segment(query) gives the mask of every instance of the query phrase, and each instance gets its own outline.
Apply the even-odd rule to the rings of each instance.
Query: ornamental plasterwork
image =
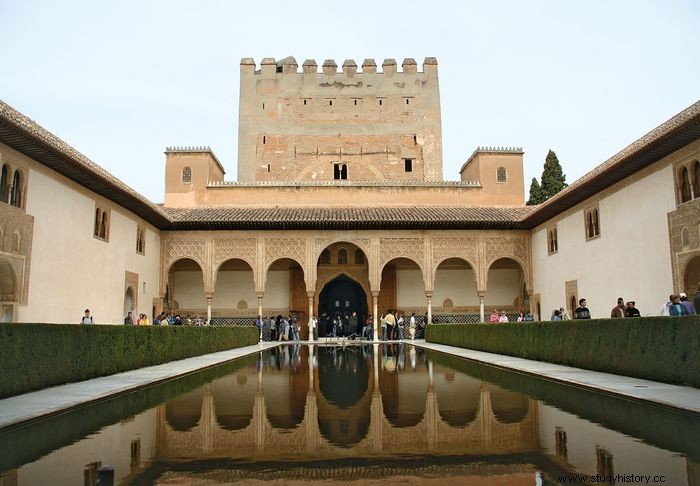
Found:
[[[256,269],[257,245],[257,240],[254,238],[218,238],[214,240],[214,255],[213,268],[216,269],[219,265],[227,260],[235,258],[244,260],[250,265],[252,269]]]
[[[265,248],[265,266],[267,267],[274,261],[281,258],[289,258],[297,261],[304,269],[306,262],[306,243],[304,238],[267,238],[264,240]]]
[[[463,258],[467,260],[474,269],[478,263],[478,238],[435,238],[432,242],[432,254],[433,268],[437,269],[437,266],[446,259],[451,258]]]
[[[321,253],[326,247],[330,245],[333,240],[329,238],[318,238],[314,240],[314,253],[315,259],[317,262]]]
[[[528,242],[526,238],[508,238],[503,237],[499,238],[485,238],[485,255],[486,255],[484,268],[488,269],[495,260],[502,258],[513,258],[524,266],[523,270],[527,275],[529,258],[528,257]]]
[[[181,258],[189,258],[194,260],[201,265],[202,271],[206,271],[206,242],[202,239],[196,239],[191,238],[187,239],[167,239],[167,245],[165,263],[165,268],[169,268],[172,263]]]
[[[379,268],[383,268],[386,263],[392,259],[402,257],[414,260],[422,270],[424,265],[424,240],[421,238],[382,238],[380,241],[380,264]]]

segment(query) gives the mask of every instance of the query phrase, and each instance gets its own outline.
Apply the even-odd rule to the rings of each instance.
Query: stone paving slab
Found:
[[[674,385],[618,375],[508,356],[445,345],[425,342],[421,340],[413,343],[421,347],[483,363],[540,377],[551,380],[618,396],[629,399],[649,402],[690,412],[700,414],[700,389],[687,386]]]
[[[62,412],[99,400],[188,374],[238,358],[259,352],[282,344],[275,342],[254,345],[170,362],[159,365],[138,369],[79,382],[56,386],[0,400],[0,429],[45,416]]]

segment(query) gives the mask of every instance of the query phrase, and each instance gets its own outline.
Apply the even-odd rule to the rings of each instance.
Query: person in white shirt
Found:
[[[498,321],[500,323],[505,323],[509,322],[509,319],[505,311],[502,311]]]

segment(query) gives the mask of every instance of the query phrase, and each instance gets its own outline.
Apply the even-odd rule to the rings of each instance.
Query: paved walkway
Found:
[[[152,384],[171,379],[264,350],[281,344],[275,342],[254,345],[185,359],[74,383],[56,386],[0,400],[0,429],[44,416],[66,411],[70,409],[112,396],[135,390]]]
[[[674,385],[623,376],[537,361],[467,349],[440,344],[428,343],[422,340],[414,343],[425,348],[469,359],[475,361],[567,384],[599,391],[630,399],[649,402],[690,412],[700,414],[700,389],[687,386]]]
[[[96,401],[190,373],[277,346],[282,343],[272,342],[186,359],[80,382],[57,386],[0,400],[0,429],[44,416],[66,411]],[[679,386],[559,365],[432,343],[417,340],[404,342],[506,369],[536,376],[550,380],[619,396],[630,399],[644,401],[700,414],[700,389],[684,386]],[[339,340],[331,344],[359,345],[359,341]],[[321,339],[314,344],[325,344],[325,340]],[[364,340],[362,344],[374,344]],[[309,343],[301,340],[300,344]]]

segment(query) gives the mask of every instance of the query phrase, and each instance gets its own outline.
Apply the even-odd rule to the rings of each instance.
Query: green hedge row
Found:
[[[600,371],[669,383],[684,384],[700,387],[700,316],[682,317],[653,317],[550,322],[552,321],[502,324],[446,324],[427,326],[426,341],[488,352]]]
[[[0,332],[0,398],[60,384],[79,381],[139,368],[258,343],[259,331],[254,327],[114,326],[94,325],[29,324],[1,324]]]

